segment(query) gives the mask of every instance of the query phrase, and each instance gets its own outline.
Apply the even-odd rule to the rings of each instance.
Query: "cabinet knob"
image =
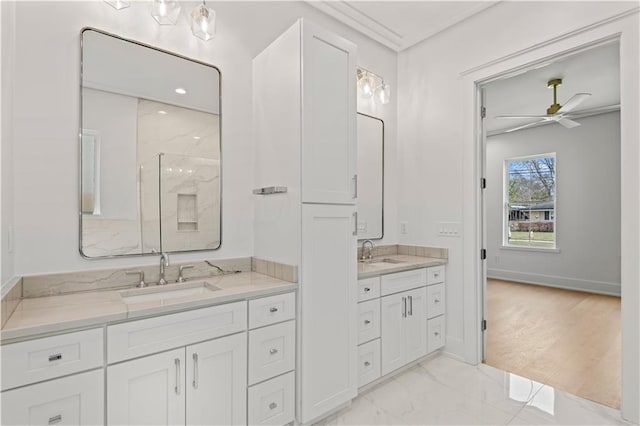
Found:
[[[435,278],[439,277],[439,275],[441,274],[437,273],[432,274],[435,276],[433,277],[437,277]]]
[[[434,303],[438,304],[436,303],[440,303],[440,299],[436,299],[435,298]]]
[[[365,367],[367,367],[371,365],[372,364],[368,361],[365,361],[364,364]]]
[[[272,410],[276,408],[277,408],[278,405],[276,404],[278,403],[272,402],[269,404],[269,408]]]
[[[372,290],[368,287],[365,287],[364,290],[365,292],[369,292]]]
[[[366,325],[370,324],[372,322],[369,320],[365,320],[364,323]]]
[[[438,332],[434,332],[434,334],[436,337],[440,335],[440,333]]]
[[[278,349],[274,348],[273,348],[272,349],[271,348],[269,352],[272,356],[273,355],[277,353],[278,353]]]
[[[278,308],[274,307],[271,307],[269,310],[270,313],[274,313],[278,311]]]
[[[57,361],[62,359],[62,354],[60,353],[56,354],[53,354],[48,357],[49,362]]]
[[[48,423],[49,425],[56,424],[62,421],[62,416],[63,415],[59,414],[58,415],[51,417],[48,419]]]

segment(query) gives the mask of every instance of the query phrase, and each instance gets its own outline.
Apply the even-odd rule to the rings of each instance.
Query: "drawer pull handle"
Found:
[[[365,361],[364,364],[365,367],[368,367],[372,364],[368,361]]]
[[[269,352],[272,356],[273,355],[277,353],[278,353],[278,349],[274,348],[273,348],[272,349],[271,348]]]
[[[434,334],[437,338],[440,334],[439,332],[434,332]]]
[[[272,410],[276,408],[277,408],[278,405],[276,404],[278,403],[272,402],[269,404],[269,408]]]
[[[56,354],[53,354],[48,357],[49,362],[57,361],[62,359],[62,354],[60,353]]]
[[[180,360],[181,359],[177,358],[173,361],[175,362],[176,371],[175,384],[174,390],[176,394],[176,395],[180,395]]]
[[[194,353],[192,357],[193,357],[194,369],[194,377],[192,383],[194,389],[198,389],[198,357],[197,353]]]
[[[411,316],[413,315],[413,296],[408,296],[409,304],[409,310],[408,315]]]
[[[59,414],[58,415],[51,417],[48,419],[48,423],[49,425],[56,424],[62,421],[62,416],[63,415]]]
[[[440,274],[439,273],[435,273],[433,274],[435,278],[438,278]]]
[[[403,310],[402,311],[402,317],[406,318],[407,316],[407,303],[406,297],[402,297]]]
[[[269,311],[270,313],[274,313],[278,311],[278,308],[274,307],[271,307]]]
[[[372,322],[369,320],[365,320],[364,323],[366,325],[370,324]]]
[[[435,298],[434,303],[438,304],[436,303],[440,303],[440,299],[436,299]]]
[[[365,292],[369,292],[372,290],[368,287],[365,287],[364,290]]]

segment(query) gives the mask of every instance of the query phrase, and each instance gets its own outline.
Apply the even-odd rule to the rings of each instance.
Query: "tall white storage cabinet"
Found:
[[[348,402],[357,394],[357,269],[356,202],[357,190],[356,161],[356,48],[354,44],[306,21],[299,20],[254,59],[254,128],[256,187],[286,186],[287,193],[256,197],[254,252],[256,257],[299,266],[296,390],[298,423],[309,423]]]

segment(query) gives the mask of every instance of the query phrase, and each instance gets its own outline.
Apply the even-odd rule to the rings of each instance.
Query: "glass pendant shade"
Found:
[[[175,25],[177,21],[178,16],[180,12],[181,7],[176,1],[166,0],[153,0],[151,14],[158,23],[162,25]]]
[[[374,84],[373,77],[367,73],[363,73],[361,77],[358,82],[359,87],[361,96],[365,98],[368,98],[372,96],[374,92]]]
[[[194,9],[191,14],[191,29],[194,36],[206,41],[207,41],[215,37],[216,27],[216,14],[213,9],[209,8],[203,3]]]
[[[380,103],[383,104],[387,104],[389,103],[390,93],[390,86],[387,84],[382,83],[379,87],[376,88],[375,92],[375,96]]]
[[[120,10],[126,8],[130,6],[130,1],[120,0],[103,0],[112,7],[117,10]]]

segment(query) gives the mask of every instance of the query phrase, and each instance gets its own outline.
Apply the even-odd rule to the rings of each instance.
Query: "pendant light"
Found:
[[[126,8],[130,6],[130,1],[120,0],[103,0],[112,7],[117,10],[120,10]]]
[[[204,0],[203,3],[194,9],[191,14],[191,29],[194,36],[203,40],[207,41],[215,37],[216,29],[216,14],[214,10],[207,7]]]
[[[181,8],[177,1],[169,0],[153,0],[152,4],[151,13],[152,17],[161,25],[175,25],[180,12]]]

